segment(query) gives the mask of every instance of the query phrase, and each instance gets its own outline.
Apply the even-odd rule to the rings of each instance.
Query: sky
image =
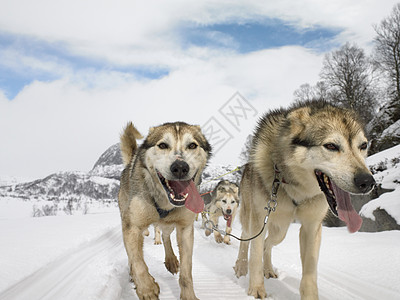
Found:
[[[212,163],[237,165],[241,163],[238,157],[246,139],[255,126],[259,117],[269,109],[290,105],[293,99],[293,92],[303,83],[315,84],[319,77],[324,55],[348,42],[355,43],[370,53],[375,35],[373,26],[389,15],[396,1],[388,0],[339,0],[331,1],[313,0],[283,1],[189,1],[67,0],[0,0],[0,175],[31,179],[41,178],[59,171],[89,171],[102,153],[109,147],[118,142],[123,126],[131,120],[144,136],[149,128],[166,122],[181,121],[202,126],[214,149]]]

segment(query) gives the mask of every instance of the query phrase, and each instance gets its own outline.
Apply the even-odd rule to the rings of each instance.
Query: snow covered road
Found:
[[[120,226],[119,215],[117,211],[113,213],[92,215],[17,219],[0,219],[0,238],[1,242],[0,259],[0,299],[14,300],[59,299],[100,299],[104,300],[119,299],[137,299],[133,286],[129,281],[127,259],[122,240]],[[365,300],[380,299],[390,300],[400,299],[400,231],[348,234],[345,228],[324,228],[319,267],[319,283],[320,299],[361,299]],[[212,237],[205,237],[199,221],[195,223],[195,241],[193,261],[193,276],[196,295],[201,299],[253,299],[247,296],[248,277],[235,278],[232,268],[235,262],[239,244],[235,239],[231,245],[217,244]],[[298,289],[301,277],[301,267],[299,255],[298,237],[299,225],[294,223],[289,230],[286,240],[273,251],[273,261],[279,275],[278,279],[265,280],[265,285],[270,299],[300,299]],[[178,275],[171,275],[164,267],[164,247],[153,244],[153,232],[151,227],[151,236],[145,238],[145,258],[151,273],[159,284],[161,290],[160,299],[179,299]],[[240,224],[234,222],[234,233],[240,234]],[[178,253],[177,247],[174,242],[174,251]]]

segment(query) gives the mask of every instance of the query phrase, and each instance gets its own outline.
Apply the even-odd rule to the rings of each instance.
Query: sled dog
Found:
[[[231,224],[233,222],[237,212],[239,204],[239,190],[238,185],[234,183],[227,180],[221,180],[217,185],[211,194],[211,202],[205,206],[205,211],[209,216],[211,221],[218,227],[218,220],[222,215],[226,223],[226,233],[230,234],[232,230]],[[227,235],[223,238],[220,233],[214,230],[214,237],[216,242],[219,243],[223,242],[230,245],[230,237]],[[202,227],[205,228],[205,223],[207,219],[205,214],[203,214],[203,222]],[[210,230],[206,229],[206,234],[207,236],[211,234]]]
[[[142,137],[132,123],[128,123],[121,136],[121,153],[125,167],[121,176],[121,182],[118,200],[122,223],[123,240],[128,257],[131,277],[136,287],[136,292],[140,300],[158,299],[160,290],[158,285],[150,274],[143,257],[143,233],[151,223],[159,226],[162,231],[162,238],[165,251],[165,267],[173,274],[179,271],[180,299],[197,299],[194,293],[192,275],[192,260],[194,233],[193,222],[197,213],[203,211],[204,204],[196,188],[200,181],[202,172],[211,153],[211,147],[198,126],[189,125],[182,122],[164,124],[150,129],[147,137],[138,148],[136,140]],[[170,235],[175,227],[177,231],[177,240],[179,248],[180,264],[174,253],[171,244]]]
[[[317,278],[317,267],[321,238],[321,224],[329,208],[337,216],[347,224],[348,231],[352,233],[358,231],[363,221],[351,205],[350,193],[359,194],[369,193],[375,185],[375,181],[365,163],[367,152],[367,141],[361,124],[354,112],[317,100],[294,104],[288,109],[273,110],[263,116],[259,121],[250,151],[250,158],[245,168],[240,185],[241,200],[240,219],[242,226],[242,239],[256,235],[261,229],[267,212],[268,202],[271,197],[273,181],[275,180],[274,188],[278,184],[276,196],[276,210],[270,212],[267,223],[268,235],[264,242],[266,230],[258,237],[249,242],[241,242],[237,259],[234,269],[237,277],[244,276],[249,270],[249,283],[248,294],[257,298],[266,298],[264,278],[277,278],[271,262],[271,249],[283,240],[292,221],[297,220],[301,225],[299,238],[302,267],[302,277],[300,285],[301,299],[318,299]],[[251,243],[249,260],[248,255],[249,243]]]

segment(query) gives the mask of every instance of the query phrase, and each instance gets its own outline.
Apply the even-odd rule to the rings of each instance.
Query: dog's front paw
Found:
[[[147,281],[142,281],[141,284],[136,286],[136,292],[140,300],[155,300],[159,299],[158,295],[159,297],[160,290],[159,286],[155,281],[153,277],[150,277],[151,279]]]
[[[225,236],[223,241],[224,241],[225,244],[230,245],[231,244],[229,236]]]
[[[248,294],[249,295],[254,297],[255,298],[260,299],[264,299],[267,295],[266,291],[264,286],[255,286],[253,287],[249,287]]]
[[[235,272],[236,277],[238,278],[242,276],[246,276],[248,272],[248,260],[246,259],[238,259],[236,262],[235,266],[233,268]]]
[[[221,234],[219,233],[215,233],[214,236],[215,240],[217,243],[221,243],[223,242],[223,238]]]
[[[155,238],[154,245],[161,245],[162,243],[161,239]]]
[[[209,236],[212,232],[210,229],[206,228],[205,233],[206,236]]]
[[[175,255],[169,257],[166,257],[165,263],[165,266],[168,271],[173,274],[177,274],[179,270],[179,262]]]

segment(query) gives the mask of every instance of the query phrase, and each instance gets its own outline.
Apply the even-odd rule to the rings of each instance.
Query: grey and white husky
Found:
[[[149,273],[143,254],[143,233],[151,223],[161,228],[163,243],[165,250],[165,266],[170,273],[177,273],[180,268],[179,283],[181,290],[181,299],[197,299],[194,293],[192,275],[192,260],[194,233],[193,223],[197,213],[203,211],[204,203],[196,189],[200,181],[202,172],[210,155],[211,148],[199,127],[180,122],[164,124],[150,129],[149,134],[139,148],[135,140],[142,137],[131,122],[127,125],[121,137],[121,151],[125,168],[122,173],[119,195],[119,205],[122,222],[123,238],[128,257],[131,277],[136,286],[136,292],[139,298],[149,300],[158,299],[160,290],[158,285]],[[170,235],[175,227],[177,231],[177,239],[180,255],[180,264],[174,253],[171,244]]]
[[[300,287],[301,299],[318,299],[317,278],[317,268],[321,238],[321,224],[329,208],[337,216],[346,223],[349,232],[357,232],[361,226],[362,220],[351,204],[350,193],[359,194],[369,193],[376,183],[365,163],[368,143],[362,126],[354,112],[334,106],[322,101],[311,101],[296,104],[289,108],[270,111],[261,118],[255,131],[249,162],[245,167],[240,186],[241,200],[240,219],[243,231],[242,237],[247,238],[256,234],[261,230],[266,214],[264,207],[268,206],[274,180],[278,180],[276,211],[269,214],[267,225],[268,235],[264,242],[266,230],[258,237],[251,241],[250,259],[248,259],[249,242],[241,242],[238,257],[234,268],[238,278],[249,273],[249,285],[248,294],[258,298],[265,298],[267,294],[264,285],[264,278],[277,278],[271,262],[271,249],[283,240],[290,224],[295,220],[301,223],[300,236],[300,247],[302,267],[302,277]]]

